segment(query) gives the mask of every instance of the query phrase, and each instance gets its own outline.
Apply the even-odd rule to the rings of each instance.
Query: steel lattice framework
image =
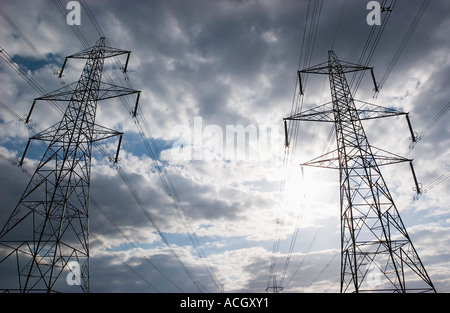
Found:
[[[4,288],[10,291],[30,292],[35,291],[53,292],[58,285],[56,283],[63,272],[77,274],[75,284],[80,286],[83,292],[89,292],[89,196],[92,146],[94,142],[123,134],[95,123],[98,100],[138,93],[138,91],[101,82],[105,59],[125,54],[130,55],[130,51],[121,50],[106,46],[104,37],[101,37],[94,46],[67,57],[61,70],[60,76],[69,58],[87,59],[79,81],[35,99],[27,119],[27,123],[37,100],[68,101],[68,106],[60,122],[30,138],[21,161],[21,166],[31,139],[49,142],[46,150],[18,203],[0,233],[0,266],[16,265],[18,277],[16,286]],[[64,283],[67,279],[63,274]]]
[[[435,289],[412,243],[380,170],[380,166],[400,162],[413,161],[369,145],[361,120],[400,115],[406,115],[413,140],[415,140],[407,114],[397,110],[366,103],[361,108],[357,108],[344,73],[366,70],[370,70],[377,90],[372,68],[340,61],[332,50],[328,52],[328,61],[313,67],[299,71],[300,91],[303,95],[303,87],[301,83],[301,75],[305,73],[324,74],[329,76],[332,102],[302,112],[289,117],[284,120],[334,122],[337,148],[302,165],[339,169],[340,183],[341,251],[341,275],[340,292],[382,291],[391,292],[435,292]],[[419,184],[413,174],[418,193],[420,191]]]

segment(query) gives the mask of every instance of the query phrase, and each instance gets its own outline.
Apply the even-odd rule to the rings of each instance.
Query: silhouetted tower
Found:
[[[391,292],[406,292],[410,291],[425,292],[435,292],[435,289],[412,243],[392,198],[379,167],[383,165],[406,161],[410,163],[417,191],[420,194],[420,189],[416,179],[412,165],[412,160],[406,159],[370,145],[367,139],[361,120],[406,114],[413,141],[416,140],[406,113],[392,109],[365,103],[357,109],[344,73],[366,70],[370,70],[377,90],[372,68],[346,62],[340,62],[333,51],[329,51],[328,61],[298,72],[300,84],[300,91],[303,95],[301,77],[302,73],[324,74],[329,76],[332,102],[296,114],[285,119],[334,123],[337,148],[302,165],[339,169],[340,177],[341,256],[341,275],[340,292],[382,291]]]
[[[138,91],[102,82],[101,80],[105,59],[125,54],[129,57],[130,52],[105,46],[105,37],[101,37],[94,46],[67,57],[61,70],[60,77],[68,58],[87,59],[79,81],[35,99],[28,115],[27,123],[37,100],[68,101],[68,106],[60,122],[30,138],[20,163],[22,165],[31,139],[47,141],[48,145],[42,158],[18,203],[0,233],[0,265],[3,271],[10,270],[13,265],[17,271],[18,279],[15,286],[1,286],[6,282],[0,283],[0,288],[12,291],[29,292],[36,291],[53,292],[64,284],[79,285],[84,293],[89,291],[89,197],[92,143],[105,139],[120,135],[115,162],[119,151],[122,133],[95,124],[97,101],[130,94],[139,93]]]

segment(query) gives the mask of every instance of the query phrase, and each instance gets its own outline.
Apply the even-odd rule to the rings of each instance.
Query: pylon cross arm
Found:
[[[110,47],[105,45],[105,38],[101,37],[94,46],[88,48],[76,53],[66,57],[66,58],[72,58],[87,59],[95,57],[108,58],[125,54],[130,54],[132,51]]]
[[[393,164],[403,162],[411,162],[412,160],[400,156],[382,149],[371,146],[372,154],[370,157],[371,159],[371,166],[379,166]],[[339,160],[339,152],[337,148],[320,156],[311,160],[301,164],[301,166],[307,166],[327,168],[334,169],[340,169]],[[350,161],[362,158],[361,155],[356,155],[352,156],[348,156],[347,161]],[[361,168],[370,164],[370,162],[358,162]]]
[[[301,112],[293,115],[283,119],[286,120],[301,120],[305,121],[326,122],[335,122],[334,114],[335,114],[332,101],[324,104]],[[398,109],[380,106],[370,103],[357,100],[353,100],[356,102],[360,102],[363,104],[355,111],[358,115],[360,120],[366,120],[394,116],[402,115],[406,115],[408,114]]]
[[[326,61],[315,66],[298,71],[300,73],[325,74],[327,75],[330,73],[330,69],[334,66],[327,61]],[[352,72],[366,70],[370,70],[374,68],[370,67],[369,67],[356,64],[348,62],[340,61],[340,64],[339,69],[344,73],[348,73]]]
[[[362,104],[357,110],[360,120],[367,120],[377,118],[387,117],[394,116],[405,115],[409,114],[405,112],[392,107],[385,107],[366,102],[353,99],[356,102],[362,103]]]
[[[130,95],[130,94],[139,93],[140,91],[116,85],[107,83],[101,82],[98,89],[91,89],[92,92],[96,92],[98,95],[97,100],[103,100],[121,96]],[[54,91],[46,94],[40,97],[35,99],[36,100],[61,101],[69,101],[77,99],[77,93],[81,93],[84,92],[84,89],[75,89],[78,81]]]
[[[302,120],[306,121],[329,122],[334,122],[333,108],[331,102],[324,104],[313,108],[291,116],[287,118],[284,119],[286,120]]]

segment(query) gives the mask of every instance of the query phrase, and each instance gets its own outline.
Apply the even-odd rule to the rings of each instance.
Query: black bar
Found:
[[[300,90],[300,94],[303,95],[303,88],[301,78],[301,73],[299,70],[298,72],[299,86]]]
[[[369,69],[371,70],[371,74],[375,88],[375,92],[379,92],[379,91],[376,81],[375,76],[373,70],[373,68]]]
[[[127,58],[126,61],[124,68],[123,73],[126,73],[127,71],[128,62],[130,57],[130,53],[132,52],[128,52]]]
[[[285,118],[284,120],[284,124],[285,136],[285,147],[289,147],[288,134],[287,126],[287,122]]]
[[[138,106],[140,95],[140,93],[138,93],[135,106],[135,109],[133,113],[133,117],[136,117]]]
[[[116,157],[115,158],[114,163],[117,163],[118,161],[119,153],[121,145],[122,139],[122,135],[124,134],[120,134],[119,142],[118,145],[116,153]]]
[[[409,129],[411,134],[411,138],[414,143],[418,142],[417,141],[417,139],[413,131],[411,123],[409,117],[409,113],[407,113],[406,116],[407,121]]]
[[[67,61],[67,57],[66,57],[60,72],[59,77],[60,79],[62,76],[62,74],[65,67]]]
[[[412,162],[411,160],[410,162],[410,166],[411,170],[414,180],[416,186],[417,192],[418,195],[422,194],[421,189],[417,180],[416,176]]]
[[[30,138],[28,141],[22,157],[19,163],[20,168],[23,164],[25,157],[26,154],[30,144],[31,140]]]
[[[34,108],[36,101],[37,100],[34,100],[32,105],[30,109],[30,111],[26,119],[25,124],[28,124],[30,119],[31,114]]]

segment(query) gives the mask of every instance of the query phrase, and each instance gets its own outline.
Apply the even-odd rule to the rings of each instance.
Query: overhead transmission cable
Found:
[[[394,7],[396,0],[392,0],[388,6],[386,0],[384,0],[381,6],[384,8],[387,7],[390,9],[385,11],[389,14],[384,19],[383,25],[375,35],[375,31],[375,28],[372,28],[369,34],[360,57],[359,64],[365,65],[369,64],[384,31],[390,16],[390,13]],[[406,45],[430,1],[429,0],[425,0],[420,8],[413,21],[393,60],[388,68],[387,75],[385,74],[379,84],[380,88],[384,83],[398,59],[398,58]],[[362,80],[364,73],[355,73],[352,78],[351,82],[351,86],[353,86],[353,94],[355,94]],[[327,142],[324,146],[324,148],[332,143],[334,132],[334,128],[332,128],[329,133]],[[435,180],[438,184],[450,177],[450,172],[449,172],[442,175]],[[433,125],[433,121],[437,122],[449,109],[444,108],[429,125]],[[333,261],[334,257],[330,261],[310,285],[313,284],[329,265],[329,263]],[[340,20],[342,18],[343,9],[342,8]],[[435,186],[432,182],[429,186],[433,187]],[[375,37],[371,46],[370,44],[375,36]],[[333,48],[335,41],[334,39],[332,46]],[[336,37],[338,30],[336,30]],[[290,282],[289,281],[285,286]],[[298,268],[296,272],[297,274]]]
[[[277,256],[280,246],[280,234],[282,222],[282,214],[284,203],[284,193],[287,176],[289,175],[289,157],[291,148],[294,154],[299,131],[299,127],[298,123],[290,123],[287,130],[290,140],[286,144],[284,153],[282,174],[279,197],[276,215],[272,251],[270,265],[269,276],[267,285],[268,289],[273,279],[276,268]],[[315,0],[313,5],[311,5],[312,0],[309,0],[308,4],[301,46],[298,67],[298,71],[302,66],[308,67],[311,62],[321,13],[323,0]],[[299,113],[302,109],[303,103],[303,97],[298,91],[298,80],[296,82],[291,109],[291,114]],[[291,255],[294,247],[296,238],[298,234],[298,225],[296,225],[289,249],[288,255]],[[282,272],[282,282],[291,260],[288,256]],[[306,76],[304,79],[306,85]]]
[[[206,291],[205,287],[198,281],[181,259],[172,247],[165,235],[160,228],[149,212],[139,195],[135,188],[126,174],[119,165],[116,164],[115,168],[117,171],[121,179],[124,183],[135,200],[139,207],[141,211],[149,221],[165,245],[169,250],[175,259],[177,260],[187,276],[188,276],[197,288],[202,292]],[[101,146],[97,146],[102,150]]]
[[[171,197],[174,206],[178,215],[186,230],[186,232],[190,240],[201,259],[205,262],[205,255],[197,238],[190,228],[186,217],[186,213],[182,205],[177,192],[173,184],[172,180],[165,167],[161,166],[159,162],[153,162],[157,170],[167,194]],[[140,118],[146,132],[148,136],[145,136],[145,132],[140,127],[140,122],[136,120],[136,125],[138,126],[143,142],[151,156],[152,160],[159,160],[159,149],[151,133],[149,125],[145,118],[141,107],[138,107],[139,114],[133,116]],[[86,2],[82,0],[81,3],[91,21],[100,36],[104,36],[104,33],[92,12]],[[209,274],[216,285],[217,288],[220,288],[218,279],[210,265],[205,264]],[[125,80],[128,86],[132,89],[132,84],[126,75]],[[115,58],[117,63],[120,69],[120,63],[117,58]],[[129,111],[132,108],[127,105],[125,105]],[[150,144],[148,144],[147,138],[150,138]],[[120,71],[125,75],[127,74]]]
[[[337,256],[341,254],[338,252],[337,252],[333,254],[331,258],[325,266],[311,282],[308,286],[309,287],[311,287],[323,274],[329,267],[334,261]]]
[[[1,56],[8,64],[12,68],[34,89],[41,95],[46,94],[46,91],[28,74],[27,70],[20,65],[14,62],[9,54],[2,48],[0,48]],[[70,27],[74,32],[75,36],[79,39],[84,48],[89,47],[88,42],[78,27]],[[61,1],[56,0],[52,1],[65,19],[66,13]],[[64,111],[60,105],[54,101],[48,101],[59,113],[63,115]],[[199,286],[201,285],[193,279],[193,274],[187,275],[192,278],[194,282],[201,291],[205,289]],[[183,267],[186,271],[190,273],[185,265],[181,261],[178,256],[176,258],[180,261]],[[167,244],[168,246],[168,240],[163,240]],[[173,248],[172,250],[169,244],[169,247],[174,254]],[[23,38],[27,38],[24,35]],[[124,177],[122,173],[121,177]],[[13,29],[15,28],[11,25]]]
[[[13,19],[12,20],[4,10],[0,8],[0,14],[14,31],[26,44],[35,55],[46,63],[48,62],[47,59],[39,50],[29,39],[23,32],[21,28],[15,23]],[[51,72],[54,77],[58,78],[61,84],[61,85],[65,85],[63,79],[59,77],[59,68],[54,64],[50,64],[50,67],[51,68],[47,67]]]
[[[0,56],[15,72],[21,76],[23,80],[31,86],[38,94],[42,96],[47,93],[44,88],[42,88],[38,82],[28,73],[27,69],[13,61],[12,57],[6,52],[4,48],[0,47]],[[58,102],[51,100],[47,100],[51,105],[59,114],[64,115],[64,110]]]
[[[183,291],[177,284],[173,282],[171,278],[166,275],[163,271],[159,269],[159,267],[146,256],[135,242],[135,241],[128,237],[112,219],[111,219],[100,205],[92,199],[91,200],[92,204],[105,216],[110,224],[126,239],[128,243],[134,247],[141,255],[148,264],[153,268],[176,289],[181,292],[183,292]]]
[[[410,40],[415,30],[426,10],[431,1],[432,0],[424,0],[418,10],[414,18],[407,31],[395,53],[395,54],[388,67],[386,71],[379,82],[380,88],[383,86],[390,75],[398,60],[403,51]]]
[[[123,264],[143,281],[159,292],[162,292],[144,277],[140,274],[132,267],[128,265],[126,261],[123,260],[120,256],[116,255]],[[18,163],[18,162],[11,158],[4,155],[4,154],[0,153],[0,159],[2,159],[14,166],[17,166]],[[21,169],[22,173],[26,174],[30,179],[32,176],[26,168],[19,166]],[[114,251],[108,247],[98,238],[96,239],[103,244],[104,248],[112,252]],[[40,186],[40,188],[45,188],[42,186]],[[91,197],[91,202],[93,202],[92,198]],[[94,235],[94,237],[98,237],[96,236]]]
[[[89,48],[89,43],[88,41],[83,34],[77,24],[74,25],[72,25],[68,28],[70,28],[81,43],[84,49],[85,48]],[[62,16],[63,16],[64,20],[66,20],[67,13],[66,8],[63,3],[59,0],[52,0],[54,4]]]
[[[183,206],[169,174],[165,166],[161,166],[161,162],[159,159],[160,152],[152,134],[148,123],[146,120],[141,107],[138,108],[139,113],[132,116],[136,119],[135,121],[141,135],[144,144],[152,159],[160,161],[154,163],[167,194],[168,194],[172,201],[177,214],[185,229],[187,235],[193,246],[208,272],[208,274],[218,289],[220,289],[221,283],[212,267],[206,263],[206,257],[197,237],[189,225],[186,212]],[[90,10],[86,2],[83,0],[82,5],[89,14],[89,16],[98,33],[103,36],[103,31]],[[127,74],[121,71],[129,88],[132,88],[132,84],[128,78]],[[121,69],[120,62],[116,56],[116,63],[119,66],[115,69]],[[144,131],[140,128],[141,122],[144,126]],[[125,104],[126,108],[130,110],[130,106]],[[150,145],[148,142],[147,138],[150,138]],[[142,120],[139,122],[139,118]]]
[[[370,43],[371,42],[375,32],[375,28],[372,28],[367,39],[361,55],[359,63],[365,58],[365,62],[367,65],[370,61],[381,37],[387,24],[388,18],[387,18],[381,29],[379,29],[375,36],[375,39],[369,51]],[[327,141],[324,145],[324,150],[328,150],[329,146],[333,143],[334,128],[331,128],[328,136]],[[340,16],[336,30],[334,39],[332,45],[332,49],[335,43],[341,21],[346,3],[344,1]],[[310,65],[311,59],[306,57],[303,68],[308,68]],[[363,77],[359,77],[356,84],[355,93],[357,89]],[[395,0],[391,0],[391,9],[395,4]],[[384,0],[382,6],[385,6],[388,1]],[[304,80],[306,85],[307,75],[305,77],[302,81]],[[286,264],[288,264],[290,260],[287,260]],[[298,268],[294,276],[295,276],[299,269]],[[353,80],[355,80],[356,76],[355,74]],[[298,127],[298,123],[294,123]],[[284,273],[288,270],[283,270]],[[293,136],[296,137],[297,133]],[[368,55],[366,55],[369,50]],[[315,31],[317,31],[317,27]],[[308,55],[306,52],[306,56]],[[314,41],[311,42],[314,43]],[[289,253],[288,256],[289,259]]]
[[[136,244],[122,231],[106,213],[96,201],[91,197],[90,199],[92,204],[98,208],[99,210],[127,241],[136,248],[137,248]],[[183,292],[178,286],[141,252],[145,260],[159,273],[167,280],[177,289],[182,292]],[[23,123],[24,119],[18,114],[9,106],[7,104],[0,100],[0,106],[4,109],[14,117],[20,122]],[[96,142],[93,143],[99,148],[103,153],[110,161],[115,160],[106,150],[103,146]],[[18,165],[18,162],[10,158],[0,154],[0,158],[4,159],[13,165]],[[154,289],[159,291],[157,287],[150,283],[144,278],[141,275],[137,274],[143,280],[154,288]],[[31,175],[25,167],[19,166],[24,173],[31,177]],[[129,266],[126,262],[122,261],[124,264],[136,274],[136,271]],[[36,133],[32,127],[27,128],[34,134]],[[40,187],[43,188],[43,186]]]
[[[155,289],[157,292],[162,293],[162,291],[153,284],[147,279],[141,275],[138,271],[136,271],[134,267],[129,265],[122,257],[106,245],[103,241],[103,240],[93,233],[89,234],[92,235],[100,242],[101,242],[104,248],[111,253],[114,253],[116,258],[118,258],[127,269],[134,273],[137,276],[143,281],[151,287]]]
[[[98,23],[94,15],[90,9],[88,5],[85,0],[80,0],[81,5],[87,14],[90,20],[97,32],[101,37],[105,37],[105,33],[103,31],[101,27]]]
[[[331,50],[333,50],[334,46],[335,43],[338,35],[338,32],[340,28],[341,22],[343,15],[346,3],[346,0],[344,0],[340,15],[338,23],[336,29],[332,45],[331,46]]]
[[[424,128],[423,130],[419,132],[418,137],[419,140],[429,132],[439,121],[441,119],[449,112],[450,108],[450,102],[448,102],[437,114]]]
[[[383,8],[388,7],[391,9],[384,11],[388,14],[383,18],[383,21],[381,27],[371,27],[368,37],[366,41],[359,59],[358,64],[364,66],[368,66],[370,63],[375,51],[389,21],[391,13],[394,9],[397,0],[383,0],[381,7]],[[353,75],[350,81],[349,87],[352,89],[352,95],[355,96],[366,71],[356,71]],[[375,38],[372,43],[372,39],[375,35]],[[389,5],[386,3],[390,1]]]
[[[298,235],[299,226],[297,224],[294,230],[286,260],[282,275],[281,284],[285,280],[287,273],[288,268],[291,260],[296,238]],[[344,1],[341,11],[340,17],[336,29],[332,46],[333,47],[337,37],[340,25],[342,19],[346,1]],[[322,150],[329,150],[329,146],[333,143],[334,128],[331,128],[327,141],[324,146]],[[302,209],[298,217],[297,223],[298,223],[305,206],[306,200],[306,192],[301,204]],[[293,279],[297,274],[299,270],[303,263],[303,260],[296,270],[294,275],[292,277],[284,286],[285,288]],[[311,59],[308,61],[304,61],[303,68],[307,68],[310,67]],[[316,238],[317,233],[313,237],[308,249],[307,254]],[[319,20],[317,20],[315,28],[315,33],[317,32],[318,24]],[[321,97],[323,93],[325,84],[325,77],[324,79]],[[302,179],[304,179],[303,169],[302,167]],[[298,123],[293,123],[298,127]],[[301,62],[299,62],[299,71]],[[313,131],[312,137],[315,135]],[[311,137],[310,144],[313,139]],[[312,49],[310,54],[312,56]],[[319,17],[320,15],[320,9],[319,11]],[[305,75],[305,81],[307,78]],[[303,96],[302,99],[303,102]],[[317,177],[317,171],[316,174]]]
[[[162,292],[157,287],[150,282],[144,277],[139,273],[124,260],[118,255],[116,253],[116,256],[123,264],[125,266],[143,281],[153,288],[158,292]],[[0,154],[0,159],[2,159],[14,166],[17,166],[18,162],[11,158],[6,156],[1,153]],[[103,241],[93,234],[92,233],[90,234],[97,238],[96,239],[103,244],[104,248],[111,252],[115,252],[113,250],[106,246],[106,245]],[[30,178],[32,177],[28,170],[23,167],[20,167],[22,172],[25,174]],[[92,198],[91,197],[91,202],[93,202]],[[40,186],[41,189],[44,186]]]
[[[450,110],[450,102],[448,102],[435,116],[419,133],[417,137],[418,141],[415,144],[421,140]],[[423,188],[423,190],[425,193],[429,191],[450,177],[450,170],[438,177],[433,181]],[[419,199],[420,194],[414,196],[407,206],[402,210],[401,215],[410,208],[415,201]]]
[[[438,177],[430,183],[423,188],[424,192],[425,193],[431,190],[441,183],[445,181],[446,179],[450,178],[450,170],[449,170]],[[419,199],[418,195],[417,197],[413,197],[413,198],[405,207],[400,213],[400,214],[404,215],[406,211],[410,209],[412,207],[413,203]]]
[[[159,154],[159,150],[154,139],[151,135],[147,136],[150,138],[151,144],[148,143],[147,137],[141,127],[137,117],[139,117],[142,121],[148,134],[150,130],[143,114],[136,115],[132,115],[135,119],[135,124],[138,128],[140,134],[144,144],[151,157],[153,163],[158,170],[158,174],[161,179],[163,186],[167,193],[171,198],[174,206],[185,228],[188,228],[187,220],[185,212],[181,205],[181,201],[179,199],[170,177],[165,168],[160,165]],[[197,237],[188,230],[187,234],[205,266],[209,275],[218,289],[220,289],[221,284],[211,266],[206,264],[205,255],[199,244]],[[82,0],[81,4],[100,36],[104,36],[104,33],[86,2]],[[73,31],[82,44],[83,45],[88,42],[77,26]],[[131,110],[131,107],[125,98],[119,98],[128,110]],[[62,14],[61,8],[62,6],[60,0],[54,0],[55,4]],[[105,72],[106,79],[111,83],[113,82],[111,77]],[[132,87],[130,82],[125,72],[125,79],[128,86]],[[116,63],[120,65],[120,64],[116,56]],[[142,112],[140,107],[137,109]],[[188,268],[183,264],[184,268]]]
[[[298,273],[303,264],[305,260],[305,256],[310,252],[313,245],[320,229],[321,228],[317,229],[309,245],[304,254],[305,254],[304,256],[289,280],[286,282],[285,287],[289,285],[294,279]]]

